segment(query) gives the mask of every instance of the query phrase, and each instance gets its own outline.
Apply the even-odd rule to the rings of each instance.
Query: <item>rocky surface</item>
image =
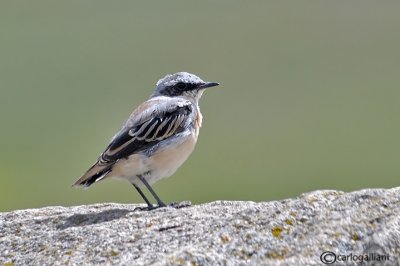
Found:
[[[137,205],[127,205],[111,203],[72,207],[49,207],[38,209],[21,210],[0,214],[0,265],[72,265],[97,264],[142,265],[323,265],[321,259],[328,263],[336,259],[335,265],[359,265],[359,261],[369,259],[368,265],[399,265],[400,251],[400,187],[391,189],[371,189],[347,193],[336,191],[317,191],[305,194],[293,199],[268,202],[234,202],[220,201],[178,209],[169,207],[150,211],[139,210]],[[377,264],[371,264],[371,259],[378,260]]]

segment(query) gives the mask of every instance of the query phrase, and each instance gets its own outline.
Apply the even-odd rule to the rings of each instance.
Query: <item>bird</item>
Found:
[[[199,106],[199,101],[205,89],[218,86],[218,82],[206,82],[196,75],[186,72],[179,72],[174,74],[169,74],[159,80],[149,99],[138,106],[129,117],[118,132],[114,135],[106,148],[100,155],[96,162],[72,185],[87,187],[98,181],[111,177],[129,181],[147,204],[146,210],[151,210],[167,206],[154,191],[151,185],[163,178],[173,175],[180,166],[186,161],[196,145],[202,123],[202,116]],[[158,204],[153,205],[143,192],[143,187],[147,188]]]

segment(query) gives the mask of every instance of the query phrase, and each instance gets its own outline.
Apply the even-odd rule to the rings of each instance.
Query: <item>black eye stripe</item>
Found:
[[[181,82],[180,82],[175,85],[175,86],[179,89],[183,90],[187,88],[188,86],[188,84]]]
[[[162,95],[174,96],[178,96],[183,94],[185,92],[190,91],[196,88],[197,86],[197,84],[189,83],[179,82],[175,84],[165,87],[161,92]]]

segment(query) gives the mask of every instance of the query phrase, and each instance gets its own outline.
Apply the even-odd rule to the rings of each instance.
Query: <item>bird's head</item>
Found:
[[[163,78],[158,81],[156,85],[156,88],[151,97],[160,96],[174,97],[181,96],[192,98],[197,101],[198,101],[205,89],[211,87],[218,86],[220,83],[212,82],[206,82],[197,76],[186,72],[179,72],[171,75],[167,75]]]

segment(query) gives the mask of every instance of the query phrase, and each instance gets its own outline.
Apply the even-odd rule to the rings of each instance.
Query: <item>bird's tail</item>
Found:
[[[73,184],[73,186],[81,186],[88,187],[94,183],[95,182],[99,181],[105,177],[111,170],[112,164],[102,165],[100,165],[97,161],[92,167]]]

